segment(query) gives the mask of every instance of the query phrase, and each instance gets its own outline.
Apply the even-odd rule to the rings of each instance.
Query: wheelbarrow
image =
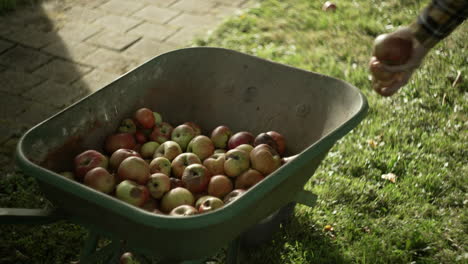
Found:
[[[57,209],[49,210],[2,208],[0,214],[2,223],[44,223],[64,219],[88,228],[91,232],[81,251],[80,263],[93,263],[100,259],[105,263],[116,263],[118,254],[127,249],[148,256],[155,256],[163,263],[200,263],[228,245],[227,263],[239,263],[241,243],[262,242],[266,239],[253,242],[252,237],[268,238],[283,219],[292,214],[296,203],[313,206],[316,196],[302,189],[332,146],[365,118],[368,106],[366,99],[357,88],[342,80],[280,64],[231,50],[219,48],[198,47],[177,50],[152,58],[101,89],[86,97],[34,127],[24,134],[17,147],[17,162],[24,173],[36,178],[43,193]],[[129,116],[139,107],[148,107],[162,114],[163,118],[174,124],[193,121],[201,126],[206,134],[220,124],[228,125],[234,131],[249,131],[255,134],[272,130],[281,132],[287,140],[287,155],[297,155],[295,159],[285,164],[248,191],[240,198],[219,210],[204,214],[180,218],[154,214],[127,204],[113,197],[96,191],[84,185],[61,176],[57,172],[71,169],[73,157],[86,149],[101,150],[105,136],[115,131],[122,119]],[[97,251],[97,242],[101,236],[113,242]]]

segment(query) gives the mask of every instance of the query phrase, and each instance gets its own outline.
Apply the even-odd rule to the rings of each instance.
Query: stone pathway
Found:
[[[0,163],[5,160],[11,160],[11,153],[14,149],[15,141],[24,131],[91,92],[95,91],[136,66],[159,54],[175,49],[188,46],[194,37],[216,27],[227,17],[235,14],[236,10],[246,8],[257,0],[71,0],[47,0],[38,5],[21,7],[15,12],[0,16]]]

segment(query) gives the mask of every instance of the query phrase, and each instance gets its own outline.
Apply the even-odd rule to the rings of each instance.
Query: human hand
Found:
[[[429,49],[421,45],[410,30],[406,26],[384,36],[377,37],[374,43],[374,52],[369,63],[369,68],[373,76],[372,87],[378,93],[383,96],[390,96],[397,92],[400,88],[406,84],[415,70],[420,66]]]

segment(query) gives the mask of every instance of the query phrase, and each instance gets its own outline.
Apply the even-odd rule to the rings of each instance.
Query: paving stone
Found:
[[[216,3],[225,5],[238,7],[239,6],[245,2],[247,0],[207,0],[207,1]]]
[[[53,107],[61,108],[69,105],[85,95],[86,92],[71,85],[67,85],[59,83],[49,80],[33,88],[23,95],[24,97],[43,104],[50,105],[55,106]]]
[[[60,41],[56,42],[49,45],[42,50],[46,52],[62,58],[78,62],[82,62],[83,58],[95,51],[98,47],[82,42],[78,42],[70,40],[64,42]]]
[[[88,66],[81,65],[74,63],[70,62],[60,59],[55,59],[50,62],[37,69],[34,73],[38,75],[43,76],[61,83],[66,84],[70,83],[78,79],[82,76],[93,69]]]
[[[127,72],[131,69],[136,66],[137,62],[133,59],[129,58],[118,52],[100,48],[83,59],[83,61],[88,65],[90,65],[107,72],[118,74],[122,74]]]
[[[61,27],[58,31],[57,33],[61,40],[67,42],[70,40],[79,41],[81,41],[85,40],[101,31],[102,29],[101,27],[91,24],[79,23],[73,22],[69,22]]]
[[[218,17],[225,19],[228,17],[235,15],[237,12],[241,10],[240,8],[226,5],[221,4],[221,5],[216,6],[216,7],[213,11],[214,14]]]
[[[143,36],[145,37],[143,38],[151,38],[157,40],[164,40],[171,35],[175,33],[178,29],[179,28],[167,25],[164,25],[147,22],[144,23],[140,25],[139,25],[128,32],[128,33],[137,34]]]
[[[178,1],[179,0],[139,0],[142,2],[146,4],[156,5],[159,6],[164,7],[168,7],[172,5]]]
[[[81,6],[75,6],[71,8],[71,9],[64,13],[64,15],[68,21],[75,22],[77,21],[83,23],[87,23],[87,24],[91,23],[95,21],[99,18],[105,16],[106,13],[100,10],[92,8],[88,8]]]
[[[10,94],[16,95],[20,95],[34,86],[44,81],[42,77],[29,73],[20,71],[8,70],[0,72],[0,91]]]
[[[28,28],[24,28],[22,29],[16,30],[12,32],[5,37],[10,40],[19,43],[25,46],[28,46],[34,48],[41,48],[52,42],[56,41],[58,38],[55,32],[43,32],[35,30]]]
[[[169,7],[172,9],[188,12],[191,13],[209,13],[212,11],[216,4],[215,2],[206,1],[192,0],[179,0],[174,4]]]
[[[175,49],[174,45],[172,45],[163,42],[146,39],[144,38],[135,44],[123,53],[128,57],[132,58],[140,63],[142,63],[156,56],[169,51]]]
[[[103,10],[104,10],[109,13],[113,13],[121,15],[129,15],[141,9],[145,6],[145,4],[140,2],[135,1],[119,0],[111,0],[98,7]]]
[[[109,1],[110,0],[79,0],[78,1],[82,6],[86,7],[91,8],[96,8],[101,6]],[[73,0],[76,2],[78,0]]]
[[[17,136],[21,135],[24,129],[18,124],[17,120],[4,119],[0,119],[0,143],[4,142],[13,136]],[[4,168],[3,163],[4,165],[7,161],[5,155],[0,155],[0,167],[1,165],[3,169]],[[2,147],[0,147],[0,152],[3,152]]]
[[[2,40],[0,38],[0,54],[2,53],[13,46],[14,46],[14,43],[8,41]]]
[[[128,34],[110,31],[104,31],[94,36],[87,40],[87,42],[100,46],[110,49],[116,50],[120,51],[125,49],[130,46],[141,38],[141,35],[133,34],[128,33]]]
[[[31,71],[43,64],[49,61],[51,58],[50,56],[32,49],[27,48],[19,46],[13,48],[0,55],[0,63],[9,67],[13,69],[17,69]]]
[[[154,22],[163,24],[176,16],[181,12],[179,11],[172,10],[168,8],[159,7],[154,5],[148,5],[139,11],[133,14],[134,17],[142,18],[143,19]]]
[[[12,119],[22,112],[27,108],[28,108],[31,102],[28,100],[19,96],[11,95],[4,93],[0,92],[0,120],[3,119]]]
[[[177,26],[182,27],[201,27],[206,28],[213,27],[220,23],[221,22],[219,19],[212,15],[197,15],[184,13],[179,16],[168,22],[169,25]]]
[[[106,15],[94,21],[94,24],[96,24],[112,31],[125,32],[143,22],[140,19],[132,18],[124,16],[114,15]]]
[[[12,26],[10,26],[4,18],[0,16],[0,36],[4,37],[5,36],[9,34],[13,29]]]
[[[49,118],[60,111],[60,108],[58,108],[49,104],[45,104],[36,102],[30,102],[27,108],[17,117],[18,123],[31,127]]]
[[[92,93],[104,87],[119,77],[120,75],[118,74],[106,72],[99,70],[96,69],[85,75],[80,79],[72,84],[76,89],[80,89],[88,94]]]
[[[181,46],[185,46],[189,44],[196,37],[204,35],[206,32],[206,30],[202,28],[190,27],[185,27],[187,28],[183,28],[175,34],[166,40],[166,42],[175,44]]]

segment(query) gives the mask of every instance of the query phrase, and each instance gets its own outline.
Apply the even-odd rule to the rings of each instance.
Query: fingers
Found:
[[[389,81],[385,81],[379,80],[377,79],[373,81],[372,86],[375,91],[379,94],[386,97],[390,96],[394,94],[402,87],[407,84],[408,81],[411,75],[411,72],[401,72],[395,74],[395,78]]]

